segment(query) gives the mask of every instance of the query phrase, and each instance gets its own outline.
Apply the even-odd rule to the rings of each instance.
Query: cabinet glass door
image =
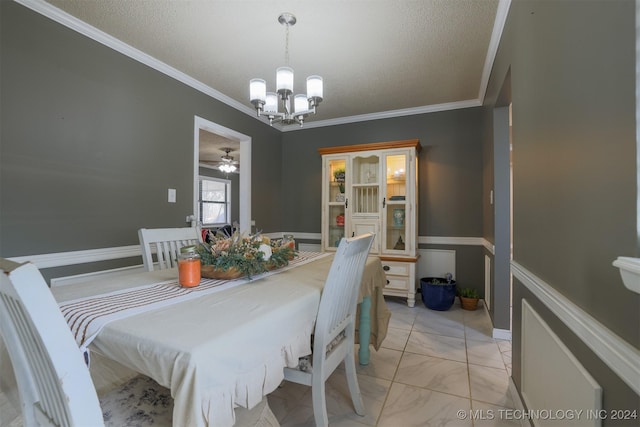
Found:
[[[327,211],[328,215],[327,221],[328,227],[328,240],[325,245],[330,248],[337,248],[341,239],[345,236],[345,209],[346,163],[346,158],[328,159],[327,167],[328,175],[324,178],[329,181],[328,184],[329,191],[327,192],[328,200],[325,201],[328,207]]]
[[[386,252],[405,251],[405,244],[409,226],[407,192],[407,177],[409,164],[409,158],[407,154],[390,154],[385,156],[385,198],[383,203],[385,212],[384,218],[383,251]]]
[[[353,174],[350,181],[352,190],[350,203],[352,216],[369,217],[379,217],[380,210],[379,206],[380,202],[380,198],[379,194],[380,190],[380,158],[376,155],[365,156],[357,156],[353,158],[352,163]]]

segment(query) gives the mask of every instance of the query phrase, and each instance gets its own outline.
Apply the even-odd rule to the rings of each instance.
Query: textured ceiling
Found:
[[[255,114],[248,98],[248,80],[257,77],[267,80],[267,90],[275,90],[275,69],[285,64],[285,28],[276,20],[282,12],[294,13],[298,23],[289,29],[289,63],[295,72],[295,93],[304,93],[306,76],[320,74],[324,80],[324,101],[320,104],[317,115],[309,118],[304,127],[311,127],[480,105],[509,0],[319,0],[256,1],[234,0],[46,0],[49,4],[87,24],[191,78],[208,88],[224,102],[249,114]],[[42,0],[17,0],[22,3],[43,3]]]

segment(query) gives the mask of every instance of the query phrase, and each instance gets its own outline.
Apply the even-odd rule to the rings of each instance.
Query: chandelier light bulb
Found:
[[[266,83],[264,79],[255,79],[250,80],[250,101],[255,105],[256,102],[264,103],[266,99]]]
[[[274,113],[274,114],[278,112],[278,98],[276,93],[272,92],[268,92],[266,95],[266,101],[264,107],[264,112],[268,114]]]
[[[309,104],[307,99],[307,95],[301,94],[299,94],[295,96],[294,101],[294,111],[295,113],[299,113],[305,111],[307,111],[309,107]]]
[[[317,75],[307,77],[307,94],[308,98],[319,98],[321,101],[323,97],[323,78]]]
[[[279,67],[276,71],[276,82],[277,92],[282,95],[283,93],[287,95],[293,93],[294,77],[293,69],[289,67]]]

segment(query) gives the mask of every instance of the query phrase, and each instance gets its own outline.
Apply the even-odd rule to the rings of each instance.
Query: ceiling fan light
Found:
[[[299,94],[295,96],[294,101],[294,112],[296,113],[300,113],[308,110],[309,108],[309,104],[307,98],[307,96],[303,94]]]
[[[231,164],[223,164],[219,166],[219,170],[225,173],[231,173],[235,171],[237,169],[236,166],[235,166]]]
[[[250,80],[250,100],[254,105],[257,103],[264,103],[266,99],[266,84],[265,80],[256,78]]]
[[[267,113],[277,113],[278,109],[278,98],[276,94],[277,93],[269,92],[267,93],[266,94],[266,99],[264,107],[264,112]]]
[[[293,69],[289,67],[279,67],[276,71],[276,84],[277,92],[283,94],[290,94],[293,92],[294,76]]]

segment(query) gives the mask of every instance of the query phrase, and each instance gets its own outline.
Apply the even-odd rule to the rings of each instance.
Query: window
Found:
[[[231,181],[222,179],[200,176],[199,181],[198,216],[199,222],[204,226],[213,225],[230,224]]]

